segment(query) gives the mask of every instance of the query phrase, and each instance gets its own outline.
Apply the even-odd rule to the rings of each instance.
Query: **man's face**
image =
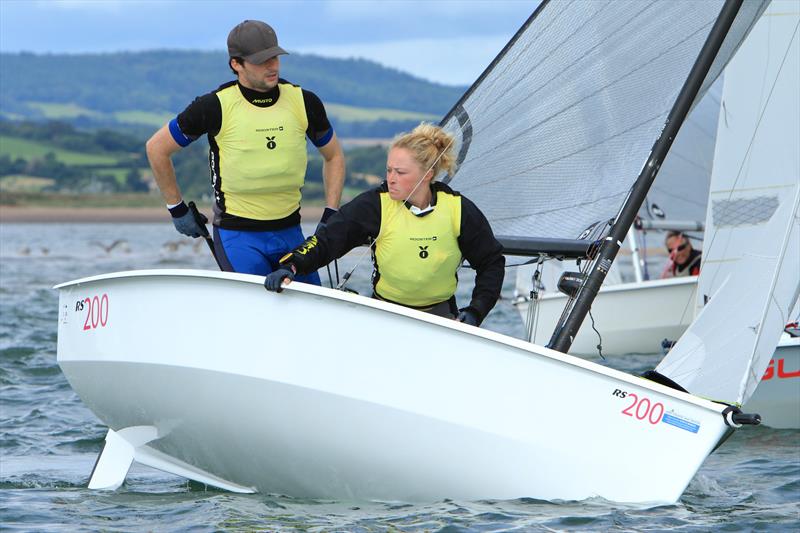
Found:
[[[682,265],[687,261],[692,250],[691,242],[684,236],[675,236],[669,238],[666,243],[671,257],[677,264]]]
[[[232,62],[233,67],[238,74],[239,82],[244,86],[251,89],[263,92],[269,91],[278,84],[280,64],[279,56],[275,56],[260,64],[254,64],[243,61],[242,63]]]

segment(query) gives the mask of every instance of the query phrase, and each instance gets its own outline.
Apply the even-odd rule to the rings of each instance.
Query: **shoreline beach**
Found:
[[[0,224],[15,223],[165,223],[170,220],[168,212],[163,208],[141,207],[100,208],[90,207],[83,208],[77,207],[49,207],[27,206],[0,206]],[[322,214],[324,208],[315,206],[309,206],[301,208],[301,212],[304,222],[317,222]],[[211,212],[211,207],[200,207],[201,212],[210,218]]]

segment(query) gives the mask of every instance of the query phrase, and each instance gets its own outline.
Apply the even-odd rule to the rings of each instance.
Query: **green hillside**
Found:
[[[441,117],[435,114],[382,108],[368,108],[329,103],[326,106],[327,114],[336,121],[353,122],[359,121],[364,122],[372,122],[380,120],[392,120],[399,121],[403,120],[420,121],[433,121],[437,122]]]
[[[37,203],[37,194],[42,195],[40,200],[45,203],[51,202],[59,194],[66,195],[147,193],[156,189],[144,151],[146,139],[126,133],[107,130],[84,131],[62,122],[21,122],[0,120],[0,205]],[[384,146],[366,144],[346,148],[347,172],[346,177],[347,193],[351,196],[380,180],[385,168],[386,150]],[[194,143],[174,155],[173,162],[183,192],[190,198],[200,198],[209,195],[210,183],[206,141]],[[322,158],[316,149],[310,149],[304,195],[308,200],[323,199]]]
[[[219,52],[184,51],[172,50],[99,54],[0,54],[0,113],[5,119],[64,120],[82,127],[142,126],[156,128],[182,109],[197,96],[209,91],[234,78],[227,64],[227,54]],[[282,58],[282,77],[315,92],[327,105],[340,133],[354,137],[389,136],[422,120],[436,121],[456,103],[465,89],[432,83],[370,61],[354,59],[334,59],[302,54],[291,54]]]
[[[147,194],[155,188],[144,150],[144,143],[151,134],[197,97],[234,78],[223,52],[162,51],[102,54],[0,54],[0,204],[33,202],[48,195]],[[282,59],[281,77],[315,92],[322,98],[335,129],[346,150],[347,165],[346,188],[351,194],[379,182],[385,171],[386,148],[377,144],[424,121],[435,122],[455,104],[465,89],[431,83],[366,60],[328,59],[312,55],[292,54]],[[209,193],[207,142],[194,143],[176,154],[173,160],[182,189],[188,197],[199,198]],[[313,148],[310,152],[304,196],[309,199],[322,198],[322,158]]]
[[[118,158],[108,155],[100,155],[58,148],[43,142],[0,135],[0,156],[7,156],[11,158],[20,158],[28,160],[44,158],[48,153],[52,153],[57,161],[69,165],[90,165],[94,166],[113,165],[118,164]]]

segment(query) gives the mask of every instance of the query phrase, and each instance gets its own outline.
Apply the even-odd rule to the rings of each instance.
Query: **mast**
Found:
[[[660,167],[689,111],[716,56],[742,4],[742,0],[727,0],[720,12],[675,102],[660,136],[654,144],[650,154],[621,209],[616,221],[601,246],[596,260],[569,314],[560,328],[556,328],[548,345],[552,349],[567,353],[599,290],[654,180]]]

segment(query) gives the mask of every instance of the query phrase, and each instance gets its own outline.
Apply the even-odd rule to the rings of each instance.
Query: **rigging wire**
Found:
[[[536,342],[536,334],[538,331],[538,321],[539,315],[538,311],[539,301],[539,292],[542,288],[541,279],[542,268],[546,257],[540,254],[534,272],[531,279],[532,287],[529,296],[529,302],[526,320],[527,337],[534,345]]]
[[[602,353],[602,338],[600,333],[595,326],[595,322],[590,308],[588,313],[591,320],[591,326],[593,330],[594,330],[598,337],[598,343],[596,347],[598,350],[598,352],[603,361],[606,361],[606,359]]]

